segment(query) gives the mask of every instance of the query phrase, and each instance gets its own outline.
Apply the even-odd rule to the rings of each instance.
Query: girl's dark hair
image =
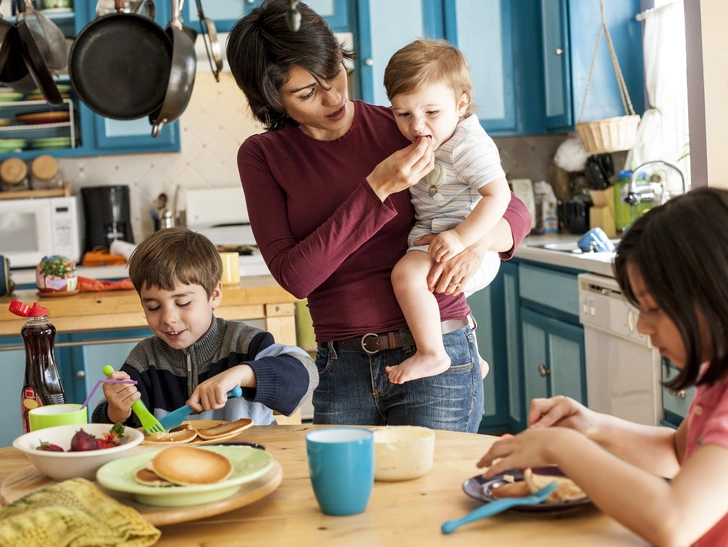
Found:
[[[618,247],[614,267],[617,280],[626,298],[635,306],[639,306],[627,274],[627,266],[632,263],[639,269],[647,289],[656,302],[676,325],[686,349],[687,363],[674,380],[666,384],[669,388],[682,389],[693,385],[712,384],[728,376],[728,352],[726,347],[728,324],[728,191],[711,188],[700,188],[670,200],[664,205],[653,209],[636,221],[623,237]],[[699,380],[701,357],[706,353],[701,343],[701,334],[696,312],[698,308],[705,316],[711,337],[711,358],[708,368]]]
[[[308,71],[319,84],[338,75],[343,59],[353,60],[353,53],[344,49],[324,19],[302,2],[297,3],[301,18],[300,30],[294,33],[288,29],[286,18],[288,2],[280,0],[265,0],[262,5],[254,9],[234,25],[227,40],[227,58],[236,83],[245,95],[254,116],[266,129],[275,130],[288,126],[298,126],[297,122],[287,116],[279,90],[287,81],[292,67],[298,66]]]

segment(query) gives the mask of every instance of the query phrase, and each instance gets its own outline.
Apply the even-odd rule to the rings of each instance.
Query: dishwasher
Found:
[[[637,332],[638,311],[626,301],[615,279],[593,274],[580,274],[578,278],[579,294],[579,313],[580,321],[584,327],[585,343],[587,399],[589,408],[637,423],[648,425],[659,425],[664,415],[662,400],[661,369],[662,361],[659,351],[651,345],[648,337]]]

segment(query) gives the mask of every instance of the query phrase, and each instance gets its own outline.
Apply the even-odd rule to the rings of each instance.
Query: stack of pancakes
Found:
[[[217,439],[226,438],[238,433],[252,425],[253,420],[248,418],[243,418],[233,422],[225,422],[215,426],[206,428],[195,429],[190,422],[186,422],[164,434],[154,435],[145,435],[144,443],[190,443],[194,441],[213,441]]]
[[[232,474],[233,468],[232,464],[225,456],[209,450],[187,446],[173,446],[161,451],[148,461],[145,468],[139,469],[135,475],[136,481],[146,486],[172,487],[177,486],[192,486],[212,484],[225,480]]]

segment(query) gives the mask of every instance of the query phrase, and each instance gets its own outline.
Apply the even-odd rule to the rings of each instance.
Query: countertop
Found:
[[[35,290],[20,290],[10,296],[0,297],[0,335],[17,335],[27,319],[12,314],[8,309],[8,304],[13,300],[19,300],[29,304],[36,301],[49,310],[49,319],[59,332],[67,333],[130,328],[147,328],[138,294],[133,290],[123,290],[99,292],[82,292],[75,295],[63,297],[43,297]],[[242,320],[264,318],[271,321],[275,319],[294,318],[293,304],[298,300],[278,285],[271,276],[249,276],[242,278],[238,285],[224,285],[221,305],[215,312],[218,317]],[[293,342],[295,344],[295,328],[294,324]]]
[[[535,246],[550,243],[574,243],[582,236],[578,235],[562,235],[544,236],[532,235],[526,237],[515,253],[515,258],[557,266],[587,271],[593,273],[610,277],[614,277],[613,270],[614,253],[573,253],[543,249]]]

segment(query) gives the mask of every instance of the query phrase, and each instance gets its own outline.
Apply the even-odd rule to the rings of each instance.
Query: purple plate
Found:
[[[492,494],[492,490],[509,482],[504,479],[505,474],[513,476],[515,482],[524,481],[523,473],[516,469],[511,469],[486,480],[481,474],[466,480],[463,484],[463,491],[469,496],[479,501],[489,503],[497,500]],[[577,500],[549,503],[544,503],[536,505],[524,505],[514,506],[510,511],[528,513],[543,513],[558,514],[575,510],[591,503],[587,497]],[[534,472],[538,474],[559,477],[566,477],[561,470],[554,466],[548,467],[534,468]]]

